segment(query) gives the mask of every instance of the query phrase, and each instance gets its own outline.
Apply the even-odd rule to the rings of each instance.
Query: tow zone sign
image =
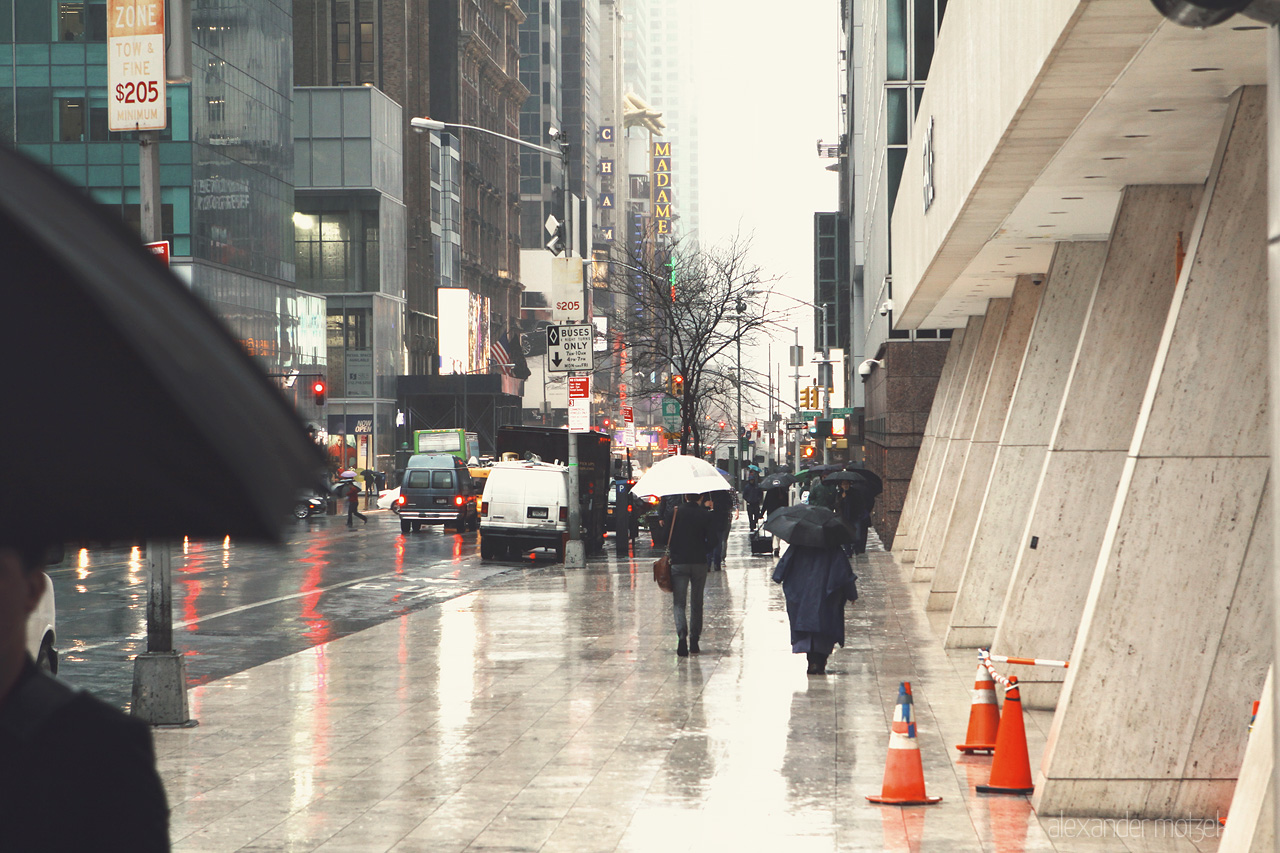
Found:
[[[108,123],[110,131],[160,130],[166,127],[166,89],[164,0],[108,0],[107,13],[108,89]]]

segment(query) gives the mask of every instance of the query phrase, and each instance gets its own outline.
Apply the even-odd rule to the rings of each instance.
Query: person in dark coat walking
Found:
[[[733,494],[725,489],[709,493],[709,508],[712,515],[713,535],[707,558],[711,571],[722,571],[727,549],[727,542],[731,526],[734,507]]]
[[[763,490],[762,511],[766,519],[773,510],[785,507],[789,505],[788,490],[786,486]]]
[[[782,584],[787,608],[793,654],[806,653],[809,674],[825,674],[826,663],[836,644],[845,645],[844,606],[847,601],[857,601],[856,580],[846,555],[838,546],[819,548],[792,544],[776,565],[772,579]]]
[[[756,479],[752,478],[743,486],[742,497],[747,507],[750,530],[754,532],[760,519],[761,505],[764,493]]]
[[[853,533],[853,543],[848,548],[847,553],[860,554],[864,553],[868,534],[869,518],[868,501],[860,493],[853,489],[849,481],[840,481],[837,493],[834,511]]]
[[[707,554],[712,546],[715,528],[711,512],[700,504],[698,495],[685,495],[685,502],[674,509],[668,528],[669,532],[668,542],[673,588],[673,612],[678,639],[677,655],[683,657],[700,651],[699,643],[703,617],[703,598],[708,571]],[[686,602],[692,586],[691,613],[686,621]]]
[[[0,817],[0,850],[51,853],[113,849],[146,852],[169,850],[168,809],[163,785],[156,769],[151,732],[147,726],[86,693],[74,689],[37,668],[26,649],[26,621],[44,591],[43,548],[0,546]]]
[[[347,502],[347,526],[350,528],[354,526],[354,518],[359,517],[367,526],[367,517],[358,511],[360,490],[355,481],[355,471],[349,471],[343,474],[343,495]]]

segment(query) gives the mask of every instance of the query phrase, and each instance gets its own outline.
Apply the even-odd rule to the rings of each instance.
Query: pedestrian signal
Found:
[[[313,398],[316,405],[321,406],[325,404],[327,385],[323,380],[316,380],[312,386]]]

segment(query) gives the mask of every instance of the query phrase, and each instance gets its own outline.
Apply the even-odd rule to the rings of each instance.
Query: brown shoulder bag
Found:
[[[670,547],[671,537],[674,531],[675,520],[678,513],[678,507],[673,512],[671,529],[668,533],[666,553],[653,564],[653,573],[654,579],[660,589],[666,592],[673,591],[671,572]]]

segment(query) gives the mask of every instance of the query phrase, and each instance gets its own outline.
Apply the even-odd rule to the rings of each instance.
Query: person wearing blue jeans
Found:
[[[677,655],[683,657],[700,652],[699,642],[702,628],[703,598],[708,571],[707,554],[713,544],[713,522],[711,512],[699,504],[697,495],[686,495],[685,502],[673,512],[668,540],[673,590],[673,614],[678,638]],[[690,586],[692,591],[689,615],[686,619],[686,601],[690,599]]]

